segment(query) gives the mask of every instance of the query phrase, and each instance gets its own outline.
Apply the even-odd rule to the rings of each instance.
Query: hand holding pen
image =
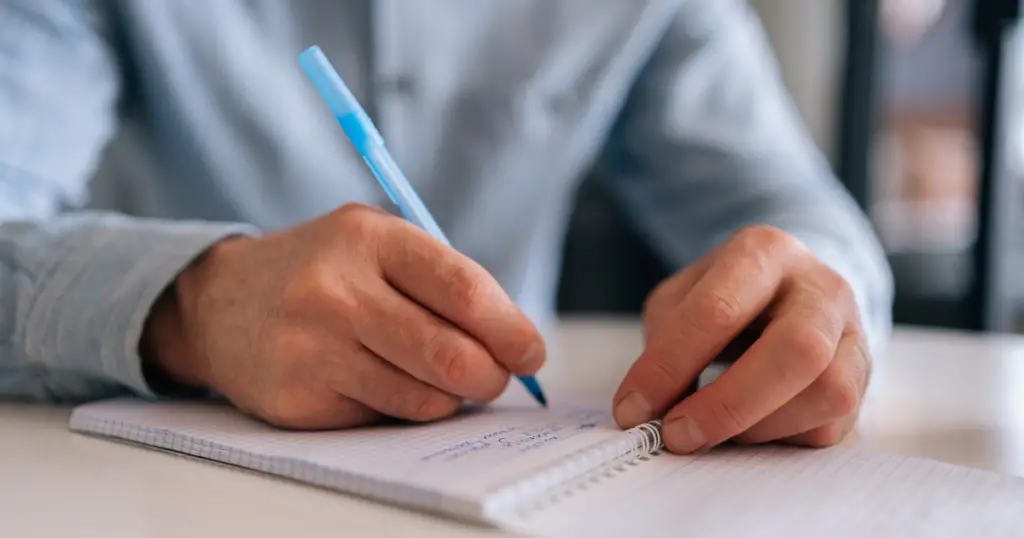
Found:
[[[413,222],[365,205],[348,204],[330,213],[286,230],[254,237],[240,235],[219,240],[178,275],[173,286],[159,295],[143,325],[139,351],[143,359],[143,375],[154,392],[173,395],[214,392],[245,412],[280,427],[300,429],[346,428],[373,423],[383,416],[425,422],[454,414],[465,401],[486,403],[503,394],[513,373],[529,384],[545,359],[545,348],[538,331],[485,269]],[[402,206],[415,217],[417,206]]]
[[[397,205],[406,219],[420,227],[446,246],[450,246],[450,242],[405,177],[389,153],[382,138],[372,122],[318,47],[310,47],[300,57],[300,63],[341,125],[346,134],[393,203]],[[520,380],[531,395],[542,405],[547,406],[546,398],[537,380],[531,376],[518,376]],[[473,283],[467,282],[468,287]]]

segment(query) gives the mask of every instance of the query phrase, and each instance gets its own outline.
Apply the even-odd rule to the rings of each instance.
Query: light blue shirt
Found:
[[[753,12],[738,0],[292,0],[5,0],[0,3],[0,396],[78,401],[123,392],[153,396],[141,372],[137,348],[142,326],[153,301],[183,267],[221,237],[290,227],[348,202],[388,203],[298,65],[297,55],[309,45],[320,45],[376,121],[395,156],[456,248],[485,265],[542,328],[552,321],[560,253],[576,185],[592,168],[666,260],[677,268],[695,260],[744,225],[770,224],[792,233],[850,281],[875,350],[889,333],[892,289],[888,265],[869,224],[829,170],[784,92],[773,58]]]

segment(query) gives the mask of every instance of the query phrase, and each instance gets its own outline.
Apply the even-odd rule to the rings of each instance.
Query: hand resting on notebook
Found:
[[[375,208],[352,204],[290,230],[258,238],[238,237],[221,242],[184,272],[158,302],[146,322],[141,349],[151,380],[163,378],[178,386],[212,389],[241,409],[278,426],[303,429],[351,427],[371,422],[383,415],[412,420],[434,420],[454,413],[463,399],[486,402],[501,394],[511,374],[533,375],[545,361],[545,349],[539,333],[484,268],[404,220]]]
[[[651,418],[664,416],[664,439],[669,450],[686,453],[704,451],[729,439],[749,443],[779,441],[812,446],[828,446],[840,442],[854,426],[870,375],[870,359],[855,299],[846,281],[812,254],[802,243],[788,234],[770,227],[752,227],[742,230],[709,255],[661,284],[649,298],[644,314],[646,348],[626,376],[615,397],[615,417],[622,427],[629,427]],[[716,357],[734,362],[713,382],[680,400],[700,373]]]
[[[176,385],[212,389],[243,410],[279,426],[294,428],[343,428],[370,423],[383,416],[429,421],[453,414],[464,399],[487,403],[502,393],[511,374],[535,374],[546,358],[540,334],[484,268],[410,224],[378,209],[353,204],[293,229],[259,238],[233,238],[220,243],[187,269],[157,304],[146,324],[141,348],[152,380],[169,379]],[[790,235],[769,226],[743,229],[710,254],[661,284],[649,298],[644,314],[646,347],[623,381],[613,401],[616,419],[623,428],[663,416],[666,447],[675,452],[703,451],[728,440],[754,443],[779,441],[822,447],[839,442],[853,427],[871,370],[855,301],[847,282]],[[711,385],[686,395],[707,364],[730,353],[739,358]]]

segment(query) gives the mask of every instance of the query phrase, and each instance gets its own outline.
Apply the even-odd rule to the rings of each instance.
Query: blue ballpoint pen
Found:
[[[450,246],[450,242],[407,180],[386,148],[382,137],[362,108],[319,47],[313,46],[299,55],[299,62],[355,147],[393,203],[397,205],[405,218],[426,231],[436,239]],[[547,405],[546,398],[537,380],[531,376],[517,376],[528,391],[543,406]]]

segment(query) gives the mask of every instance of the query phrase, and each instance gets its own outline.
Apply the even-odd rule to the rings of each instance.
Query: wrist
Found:
[[[140,353],[142,360],[144,376],[154,393],[167,396],[178,395],[201,391],[207,387],[196,355],[186,342],[176,284],[172,283],[161,295],[154,304],[145,323],[140,343]]]
[[[153,391],[162,395],[177,395],[202,392],[211,389],[208,361],[193,337],[198,327],[197,313],[211,266],[222,256],[222,251],[237,238],[229,238],[215,244],[185,268],[164,291],[153,305],[145,323],[140,344],[140,350],[145,376]]]

